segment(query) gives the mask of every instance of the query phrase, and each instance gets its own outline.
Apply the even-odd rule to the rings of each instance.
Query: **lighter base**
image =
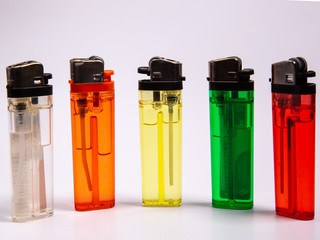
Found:
[[[114,207],[115,203],[115,201],[113,200],[111,201],[103,201],[95,203],[75,203],[75,210],[78,211],[86,211],[97,210],[106,209]]]
[[[293,212],[289,212],[283,209],[277,208],[276,207],[276,211],[277,215],[278,215],[295,219],[302,220],[313,220],[314,218],[314,212],[299,212],[295,211]]]
[[[13,216],[12,217],[12,222],[20,223],[30,221],[46,218],[53,216],[53,210],[51,207],[50,209],[46,209],[38,212],[34,212],[27,215]]]
[[[146,207],[177,207],[181,206],[181,199],[177,200],[166,200],[162,201],[156,200],[144,200],[143,198],[143,206]]]
[[[253,202],[243,203],[235,202],[234,200],[230,200],[227,202],[220,202],[212,200],[212,206],[216,208],[230,209],[245,210],[252,209],[253,207]]]

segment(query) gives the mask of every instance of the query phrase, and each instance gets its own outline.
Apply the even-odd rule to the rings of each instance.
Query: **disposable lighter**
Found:
[[[182,82],[185,78],[182,75],[182,64],[177,61],[160,57],[154,57],[149,62],[149,67],[138,67],[138,73],[150,75],[150,80],[139,80],[139,98],[140,120],[141,155],[142,165],[142,190],[143,206],[172,207],[181,205],[181,155],[182,99]]]
[[[114,184],[114,82],[111,80],[112,70],[104,70],[104,61],[99,57],[93,56],[89,58],[75,58],[70,60],[71,74],[70,86],[71,108],[72,133],[73,153],[74,187],[74,193],[75,209],[79,211],[83,211],[110,208],[114,206],[115,201]]]
[[[315,71],[307,71],[307,62],[301,56],[284,61],[272,64],[272,80],[271,78],[272,94],[273,130],[275,185],[276,211],[278,215],[304,220],[310,220],[314,218],[314,204],[315,192],[314,187],[315,183],[315,101],[316,85],[313,83],[308,83],[306,78],[315,76]]]
[[[212,191],[212,201],[213,207],[233,209],[249,209],[253,207],[253,121],[254,83],[249,77],[254,73],[253,69],[242,69],[242,62],[240,58],[236,57],[222,58],[224,59],[213,60],[209,62],[209,74],[210,116],[211,140]]]
[[[53,76],[51,74],[43,72],[43,65],[35,61],[28,61],[12,65],[7,67],[7,88],[9,119],[10,146],[11,156],[12,196],[12,221],[16,222],[20,222],[47,217],[53,215],[53,167],[52,144],[52,86],[48,84],[48,80]]]

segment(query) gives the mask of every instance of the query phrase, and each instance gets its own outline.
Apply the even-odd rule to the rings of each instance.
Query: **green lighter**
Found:
[[[210,116],[211,140],[212,199],[213,207],[233,209],[251,209],[253,206],[253,120],[254,84],[250,77],[254,72],[253,69],[242,69],[242,62],[240,58],[236,57],[222,58],[224,59],[213,60],[209,62],[209,74]]]

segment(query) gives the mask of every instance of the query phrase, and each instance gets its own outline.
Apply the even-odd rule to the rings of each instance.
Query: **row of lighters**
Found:
[[[12,220],[19,222],[51,216],[53,212],[52,127],[52,86],[48,84],[51,74],[44,73],[42,64],[35,61],[28,61],[7,67],[7,82],[8,108],[10,116],[10,136],[12,179]],[[303,58],[299,57],[272,64],[272,99],[276,210],[277,214],[303,220],[314,219],[315,115],[315,84],[307,82],[307,78],[315,76],[315,71],[307,71],[307,63]],[[238,56],[209,61],[209,78],[212,180],[212,207],[234,209],[249,209],[253,207],[253,118],[254,84],[250,77],[255,72],[251,69],[243,69],[241,60]],[[99,57],[94,56],[89,58],[77,58],[70,60],[71,74],[70,86],[73,156],[75,210],[82,211],[110,208],[114,206],[114,83],[111,79],[112,70],[104,70],[104,61]],[[164,207],[181,206],[181,130],[182,124],[181,113],[182,107],[181,94],[183,77],[181,62],[160,57],[154,57],[149,62],[149,67],[139,67],[137,72],[149,75],[149,79],[139,81],[139,95],[143,206]]]

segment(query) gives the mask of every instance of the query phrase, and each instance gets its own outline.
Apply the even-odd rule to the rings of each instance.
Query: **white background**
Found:
[[[271,74],[271,63],[298,56],[306,57],[310,68],[320,74],[319,52],[320,36],[320,2],[294,2],[278,0],[234,1],[197,0],[158,0],[116,0],[112,1],[56,0],[0,0],[0,148],[1,154],[0,177],[0,239],[198,239],[320,239],[319,168],[319,151],[316,152],[316,220],[305,222],[276,216],[274,209],[273,162],[270,84],[268,80]],[[10,170],[5,66],[30,59],[42,61],[46,72],[53,72],[54,100],[54,128],[55,214],[52,218],[20,224],[10,223]],[[255,176],[254,209],[249,211],[215,209],[211,207],[211,190],[209,130],[208,84],[206,80],[209,60],[235,55],[242,57],[244,67],[254,68],[255,92]],[[88,212],[75,212],[73,208],[73,184],[70,111],[69,106],[69,59],[76,57],[88,57],[94,54],[104,58],[106,69],[113,69],[116,91],[116,205],[113,209]],[[141,203],[140,149],[137,82],[144,76],[137,74],[137,67],[147,64],[150,58],[157,55],[175,59],[183,62],[183,73],[186,77],[183,93],[183,200],[181,208],[142,208]],[[316,148],[320,145],[318,129]],[[310,81],[318,82],[319,76]]]

